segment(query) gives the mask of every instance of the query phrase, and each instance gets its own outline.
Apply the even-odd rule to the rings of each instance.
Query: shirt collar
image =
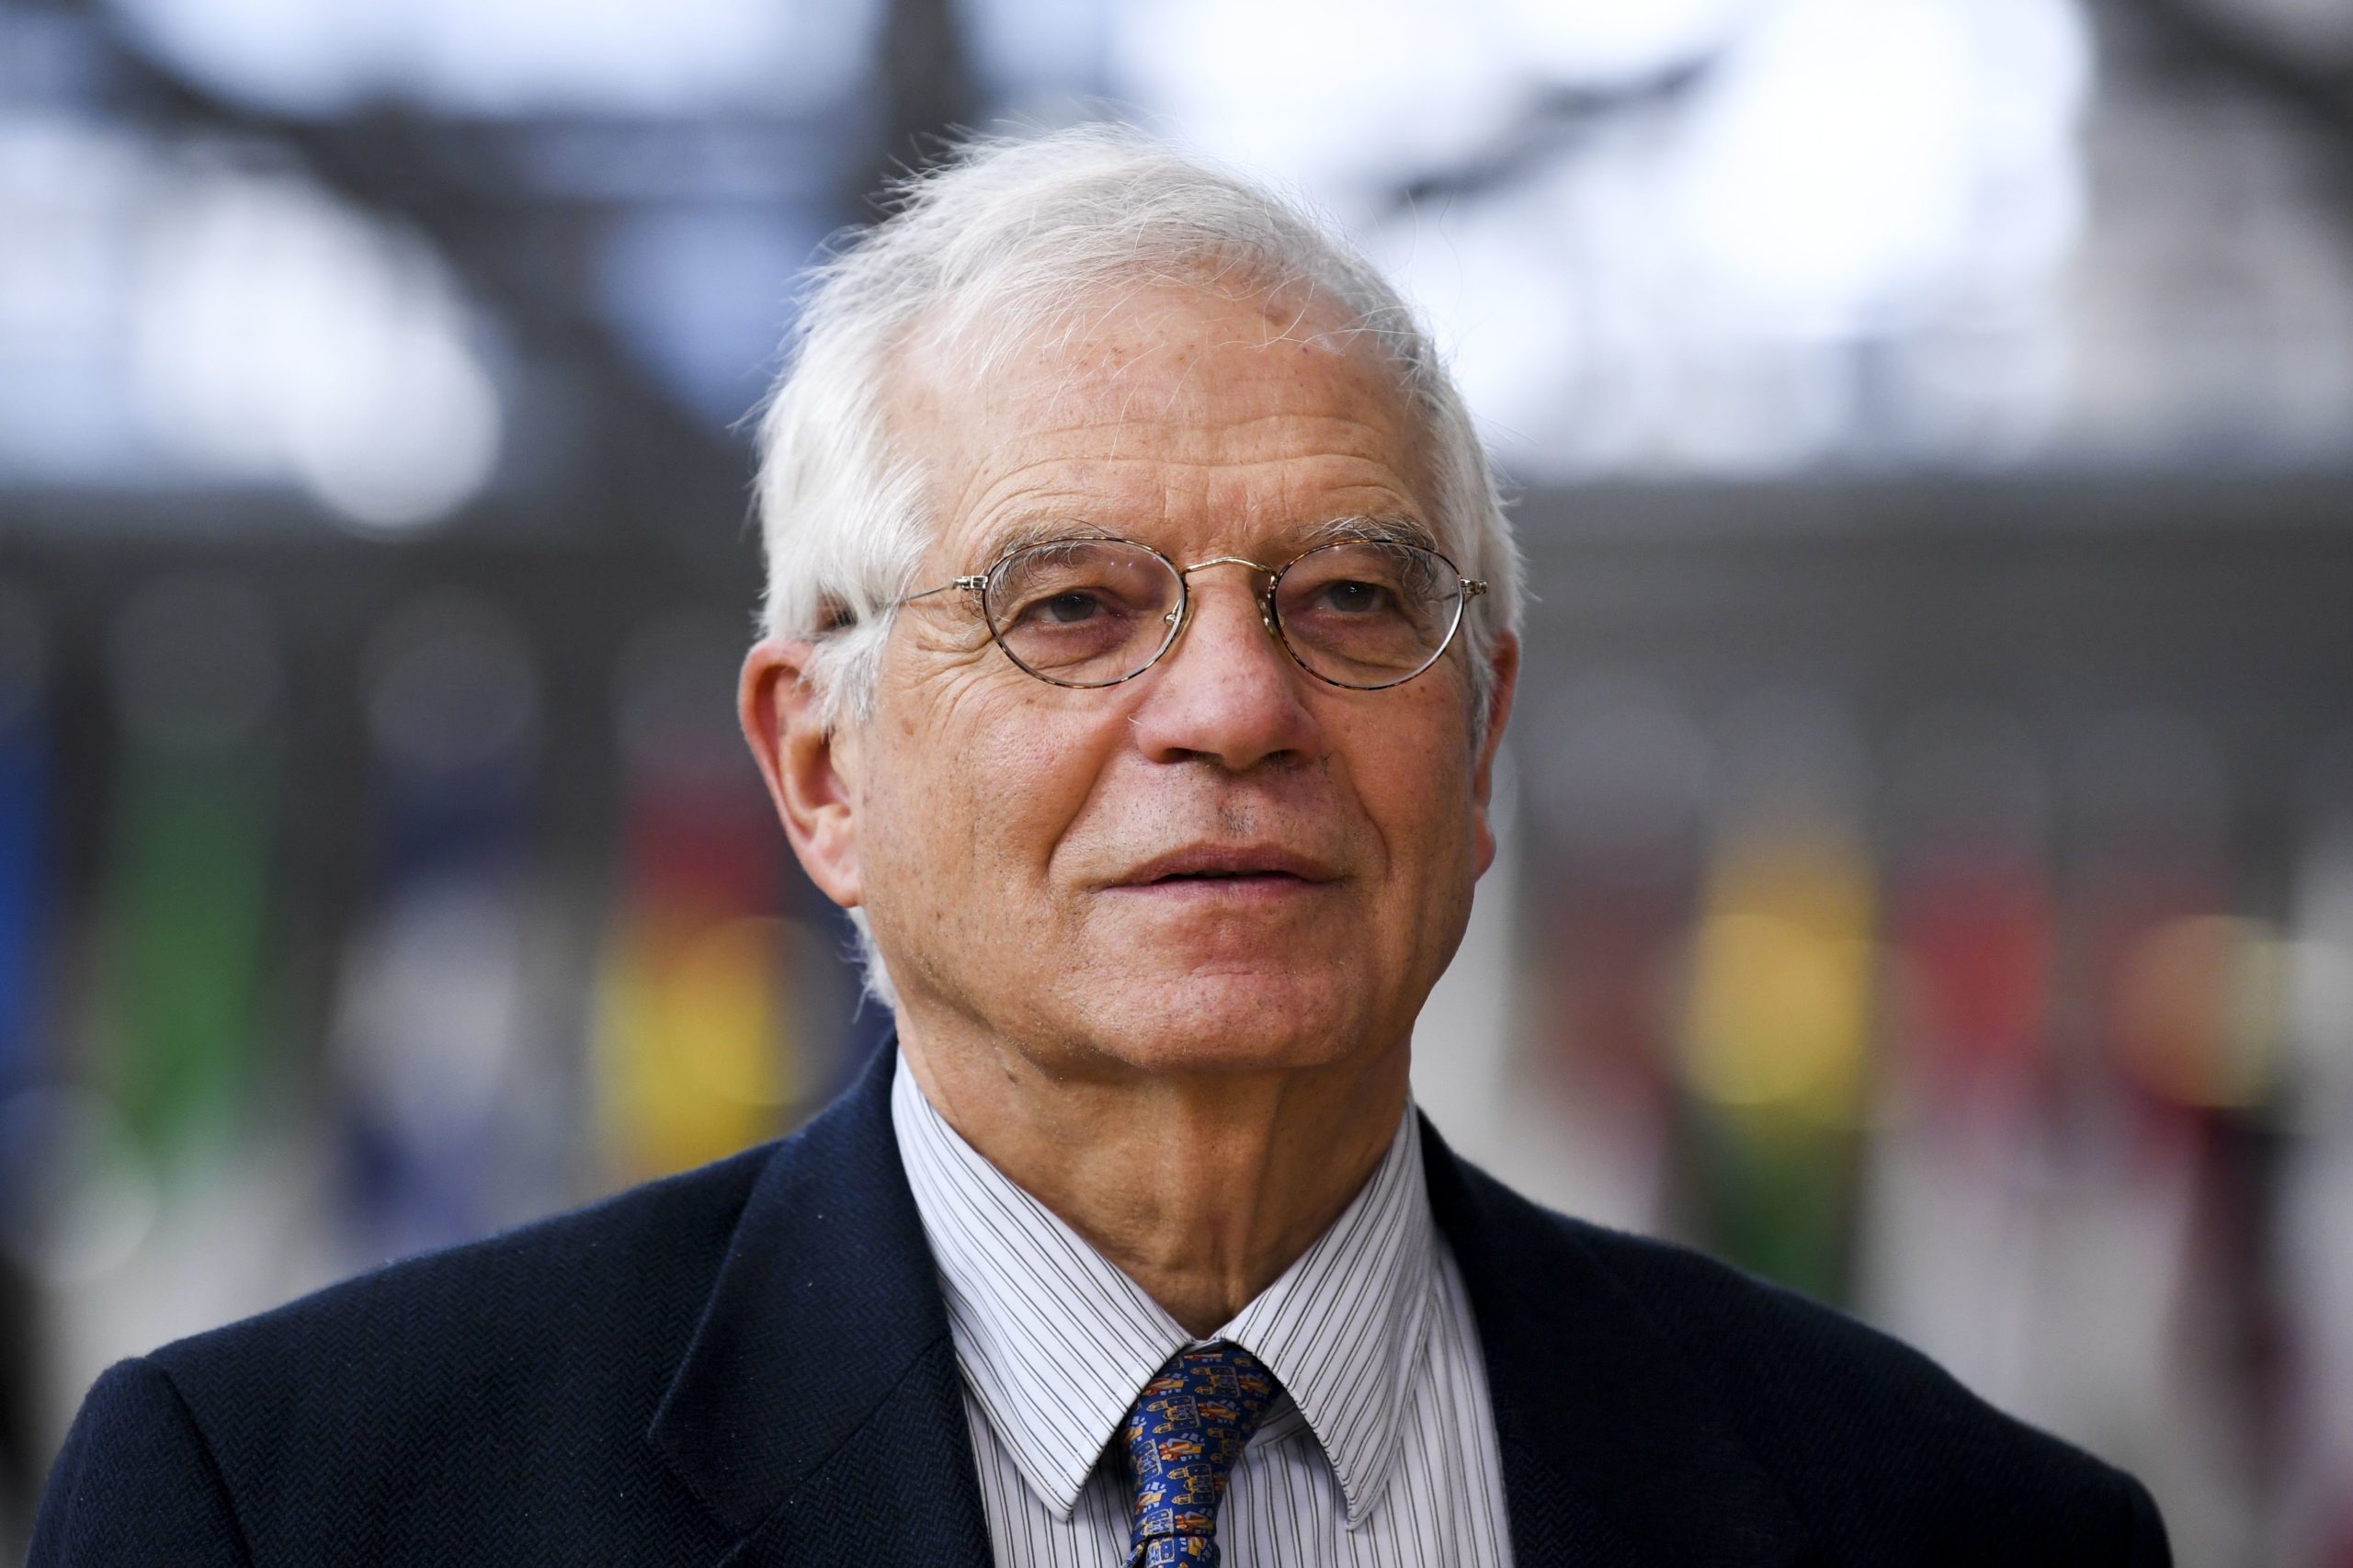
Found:
[[[965,1383],[1031,1490],[1057,1517],[1067,1518],[1141,1387],[1193,1338],[1122,1271],[965,1142],[929,1104],[901,1057],[891,1102],[896,1139],[938,1273]],[[1397,1458],[1412,1370],[1423,1347],[1434,1280],[1435,1233],[1410,1108],[1379,1166],[1348,1207],[1296,1262],[1215,1335],[1245,1346],[1275,1372],[1335,1469],[1353,1528],[1379,1500]]]
[[[1249,1349],[1274,1371],[1317,1437],[1340,1482],[1350,1525],[1360,1522],[1381,1496],[1397,1455],[1415,1363],[1422,1353],[1435,1282],[1435,1228],[1423,1176],[1421,1146],[1409,1107],[1381,1162],[1348,1207],[1288,1270],[1250,1302],[1219,1335]]]

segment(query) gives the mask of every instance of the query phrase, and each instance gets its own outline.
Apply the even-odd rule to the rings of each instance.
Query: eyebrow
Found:
[[[1344,515],[1278,535],[1290,540],[1289,552],[1294,555],[1324,545],[1341,542],[1408,544],[1443,552],[1435,530],[1418,518],[1406,514]],[[983,557],[983,570],[1009,554],[1030,546],[1074,540],[1125,538],[1101,526],[1067,518],[1044,517],[1016,524],[991,537]]]
[[[1415,545],[1438,552],[1441,547],[1435,532],[1417,517],[1401,514],[1343,517],[1313,526],[1301,536],[1298,548],[1304,550],[1336,542],[1355,542]]]
[[[1102,527],[1070,518],[1047,517],[1010,525],[1001,532],[988,536],[979,569],[984,571],[1007,555],[1029,546],[1074,540],[1097,539],[1108,540],[1121,537]]]

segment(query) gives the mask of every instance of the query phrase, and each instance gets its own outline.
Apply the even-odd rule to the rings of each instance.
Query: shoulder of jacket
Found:
[[[1556,1213],[1513,1195],[1510,1200],[1558,1246],[1580,1249],[1621,1290],[1637,1313],[1673,1346],[1734,1425],[1757,1461],[1782,1477],[1790,1495],[1857,1518],[1879,1511],[1917,1521],[1940,1517],[1965,1536],[1966,1516],[1980,1506],[2006,1520],[2042,1518],[2071,1534],[2106,1519],[2123,1528],[2154,1517],[2144,1490],[2131,1475],[1986,1402],[1922,1352],[1849,1313],[1681,1244],[1622,1232]]]
[[[778,1146],[764,1144],[697,1169],[637,1186],[598,1201],[469,1243],[399,1259],[249,1318],[166,1345],[147,1358],[185,1389],[201,1388],[227,1371],[286,1359],[417,1358],[438,1361],[471,1349],[477,1357],[513,1354],[516,1345],[561,1339],[573,1319],[609,1319],[616,1301],[626,1298],[635,1317],[674,1315],[699,1308],[753,1186]]]

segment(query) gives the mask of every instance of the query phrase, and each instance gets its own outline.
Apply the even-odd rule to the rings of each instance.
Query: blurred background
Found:
[[[1911,1337],[1993,1400],[2145,1476],[2188,1564],[2353,1565],[2353,6],[2343,0],[0,0],[0,1556],[20,1549],[40,1481],[79,1395],[104,1364],[387,1258],[506,1224],[788,1129],[838,1087],[887,1030],[842,964],[847,928],[792,868],[732,725],[731,684],[757,593],[744,419],[773,371],[799,269],[949,130],[1131,115],[1303,193],[1351,231],[1429,313],[1514,483],[1536,603],[1500,807],[1506,849],[1418,1039],[1418,1093],[1457,1142],[1533,1193],[1586,1215],[1688,1239]]]

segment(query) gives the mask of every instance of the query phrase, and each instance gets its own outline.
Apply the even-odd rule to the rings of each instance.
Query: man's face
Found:
[[[985,1032],[1063,1072],[1293,1069],[1404,1046],[1416,1012],[1461,937],[1474,881],[1494,853],[1485,821],[1488,772],[1511,666],[1484,744],[1476,750],[1466,644],[1406,685],[1374,692],[1334,688],[1296,666],[1262,624],[1255,597],[1266,580],[1245,566],[1216,565],[1191,576],[1191,615],[1176,647],[1139,678],[1099,689],[1063,689],[1025,675],[995,646],[969,595],[944,593],[905,606],[887,646],[872,720],[835,743],[855,817],[856,883],[910,1024]],[[939,528],[917,579],[922,587],[987,569],[1012,537],[1065,525],[1148,543],[1181,566],[1225,555],[1279,566],[1333,519],[1370,517],[1436,527],[1419,440],[1388,368],[1370,351],[1299,336],[1298,310],[1168,285],[1131,294],[1095,325],[1028,354],[980,387],[915,361],[893,418],[924,467]]]

